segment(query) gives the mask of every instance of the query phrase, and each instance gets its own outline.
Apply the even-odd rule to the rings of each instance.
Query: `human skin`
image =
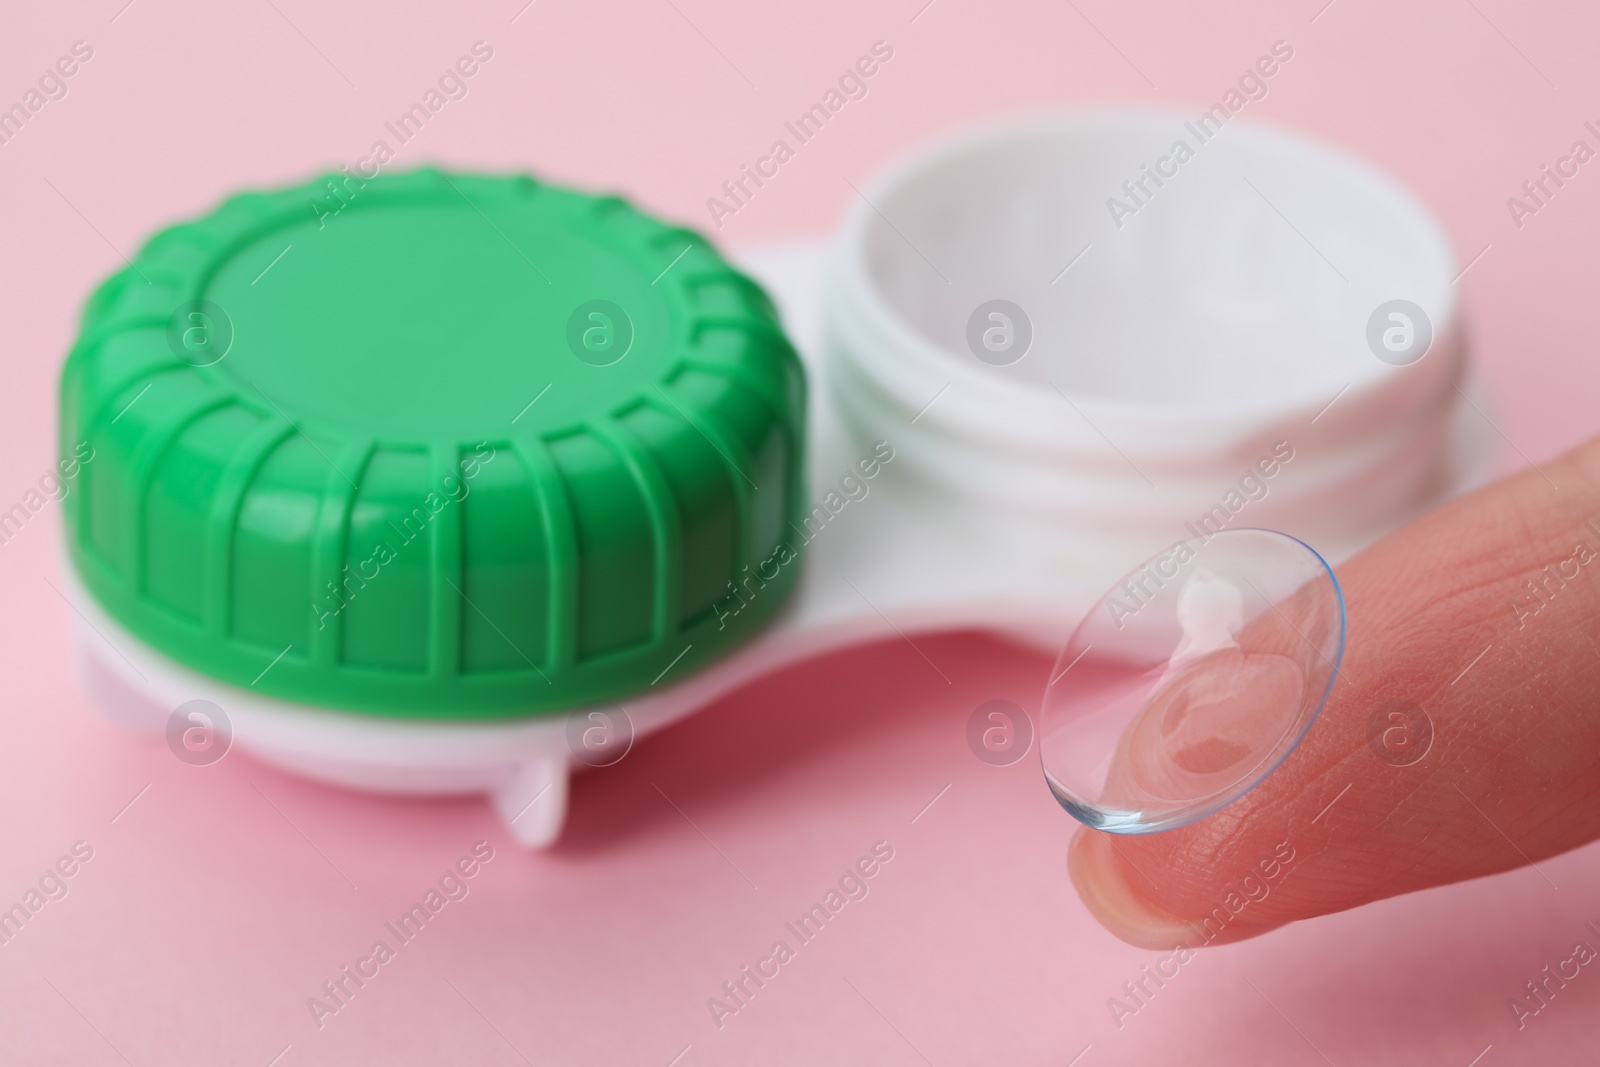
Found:
[[[1208,818],[1169,832],[1121,838],[1081,827],[1069,847],[1068,872],[1089,910],[1112,933],[1135,946],[1163,950],[1196,940],[1196,926],[1286,841],[1295,858],[1267,896],[1232,915],[1212,944],[1256,936],[1290,922],[1540,861],[1600,837],[1600,466],[1599,437],[1552,461],[1457,499],[1382,540],[1337,569],[1349,613],[1347,642],[1339,679],[1317,723],[1288,759],[1248,795]],[[1433,723],[1433,741],[1424,758],[1406,767],[1378,757],[1368,739],[1373,711],[1398,698],[1419,704]],[[1537,600],[1523,583],[1541,584]]]

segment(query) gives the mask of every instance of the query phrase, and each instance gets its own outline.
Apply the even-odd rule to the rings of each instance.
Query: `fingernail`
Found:
[[[1069,875],[1091,914],[1110,932],[1121,940],[1142,948],[1168,951],[1180,942],[1197,948],[1197,933],[1191,925],[1153,904],[1128,881],[1128,877],[1140,878],[1116,857],[1110,835],[1083,827],[1076,833],[1069,847],[1068,856]]]

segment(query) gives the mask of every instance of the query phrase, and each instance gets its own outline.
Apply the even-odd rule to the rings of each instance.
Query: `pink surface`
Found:
[[[311,786],[236,756],[200,770],[106,726],[68,673],[68,607],[51,588],[59,514],[52,505],[0,550],[0,658],[7,742],[0,757],[0,904],[17,899],[81,839],[94,854],[15,939],[0,947],[0,1062],[52,1064],[644,1063],[649,1064],[1471,1063],[1562,1063],[1600,1053],[1600,979],[1583,974],[1519,1033],[1505,1002],[1600,920],[1600,850],[1580,850],[1532,869],[1396,900],[1200,954],[1119,1029],[1106,1002],[1159,956],[1116,943],[1087,917],[1064,875],[1069,820],[1052,805],[1032,760],[994,769],[965,748],[967,714],[991,697],[1033,705],[1047,664],[976,636],[922,642],[950,685],[904,644],[860,649],[762,683],[641,745],[620,764],[577,780],[569,835],[553,854],[518,854],[480,802],[389,802]],[[383,128],[479,38],[495,56],[396,161],[535,170],[554,178],[619,187],[649,207],[706,226],[705,201],[881,38],[895,53],[857,100],[717,234],[732,247],[826,232],[873,171],[899,150],[953,125],[1036,106],[1125,100],[1206,107],[1279,38],[1296,52],[1249,114],[1297,125],[1377,159],[1434,207],[1471,268],[1463,283],[1508,468],[1539,461],[1594,431],[1593,299],[1600,179],[1592,163],[1519,230],[1504,201],[1582,136],[1600,80],[1591,56],[1600,18],[1576,5],[1345,0],[1294,3],[993,5],[961,0],[741,5],[711,0],[472,2],[447,15],[414,0],[365,11],[285,0],[222,4],[100,0],[9,11],[0,41],[0,102],[10,103],[81,39],[95,54],[0,153],[0,317],[7,326],[0,414],[0,509],[19,499],[52,465],[56,378],[83,295],[155,226],[203,210],[235,186],[288,181],[365,155]],[[319,1030],[305,1003],[481,839],[496,850],[469,887]],[[814,941],[801,946],[784,930],[880,840],[895,854]],[[716,1025],[705,1002],[782,938],[798,949],[742,1011]]]

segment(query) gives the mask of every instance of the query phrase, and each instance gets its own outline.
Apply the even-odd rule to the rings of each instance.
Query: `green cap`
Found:
[[[403,718],[501,718],[567,709],[661,687],[739,645],[781,606],[798,573],[796,522],[803,508],[804,375],[767,296],[694,233],[647,217],[619,198],[589,196],[520,178],[420,172],[364,180],[344,173],[293,189],[236,196],[206,217],[162,231],[90,298],[61,382],[61,454],[79,472],[65,503],[69,557],[90,594],[128,631],[180,663],[219,680],[295,702]]]

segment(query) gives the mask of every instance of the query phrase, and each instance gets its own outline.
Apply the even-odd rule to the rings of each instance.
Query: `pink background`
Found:
[[[1600,1053],[1600,979],[1587,971],[1519,1034],[1505,1002],[1600,919],[1600,852],[1592,847],[1542,865],[1559,890],[1529,869],[1305,923],[1251,943],[1204,952],[1119,1031],[1105,1002],[1158,955],[1122,946],[1090,921],[1064,875],[1068,821],[1047,796],[1032,758],[1005,769],[979,763],[963,741],[968,712],[991,697],[1033,705],[1047,664],[977,636],[924,641],[949,688],[904,644],[871,647],[804,666],[739,693],[576,782],[570,832],[551,854],[518,854],[480,802],[394,802],[341,793],[282,775],[237,754],[201,770],[105,725],[68,672],[68,608],[51,589],[59,513],[53,505],[0,550],[0,667],[7,742],[0,751],[0,904],[16,899],[77,839],[95,856],[0,955],[0,1060],[36,1064],[217,1064],[632,1063],[1041,1064],[1228,1063],[1449,1064],[1561,1063]],[[56,379],[82,297],[155,227],[204,210],[236,186],[287,182],[361,156],[394,118],[480,37],[496,55],[396,162],[533,169],[553,179],[620,188],[655,210],[706,226],[705,202],[878,38],[895,47],[894,61],[717,236],[731,248],[828,232],[860,185],[893,154],[952,126],[1037,106],[1134,101],[1206,107],[1279,38],[1296,52],[1249,114],[1294,124],[1378,160],[1438,211],[1464,262],[1490,247],[1462,281],[1508,469],[1547,457],[1591,433],[1600,368],[1592,352],[1600,178],[1593,163],[1519,231],[1504,201],[1599,119],[1598,18],[1573,4],[1503,0],[1283,2],[1010,4],[921,0],[741,5],[719,0],[509,1],[331,7],[303,0],[93,2],[14,5],[0,40],[0,101],[10,103],[79,38],[96,54],[0,154],[0,318],[6,328],[0,396],[0,508],[16,500],[52,465]],[[479,838],[499,850],[471,888],[319,1031],[305,1005],[322,981],[367,952],[383,929]],[[879,839],[896,851],[870,888],[719,1031],[705,1003]]]

